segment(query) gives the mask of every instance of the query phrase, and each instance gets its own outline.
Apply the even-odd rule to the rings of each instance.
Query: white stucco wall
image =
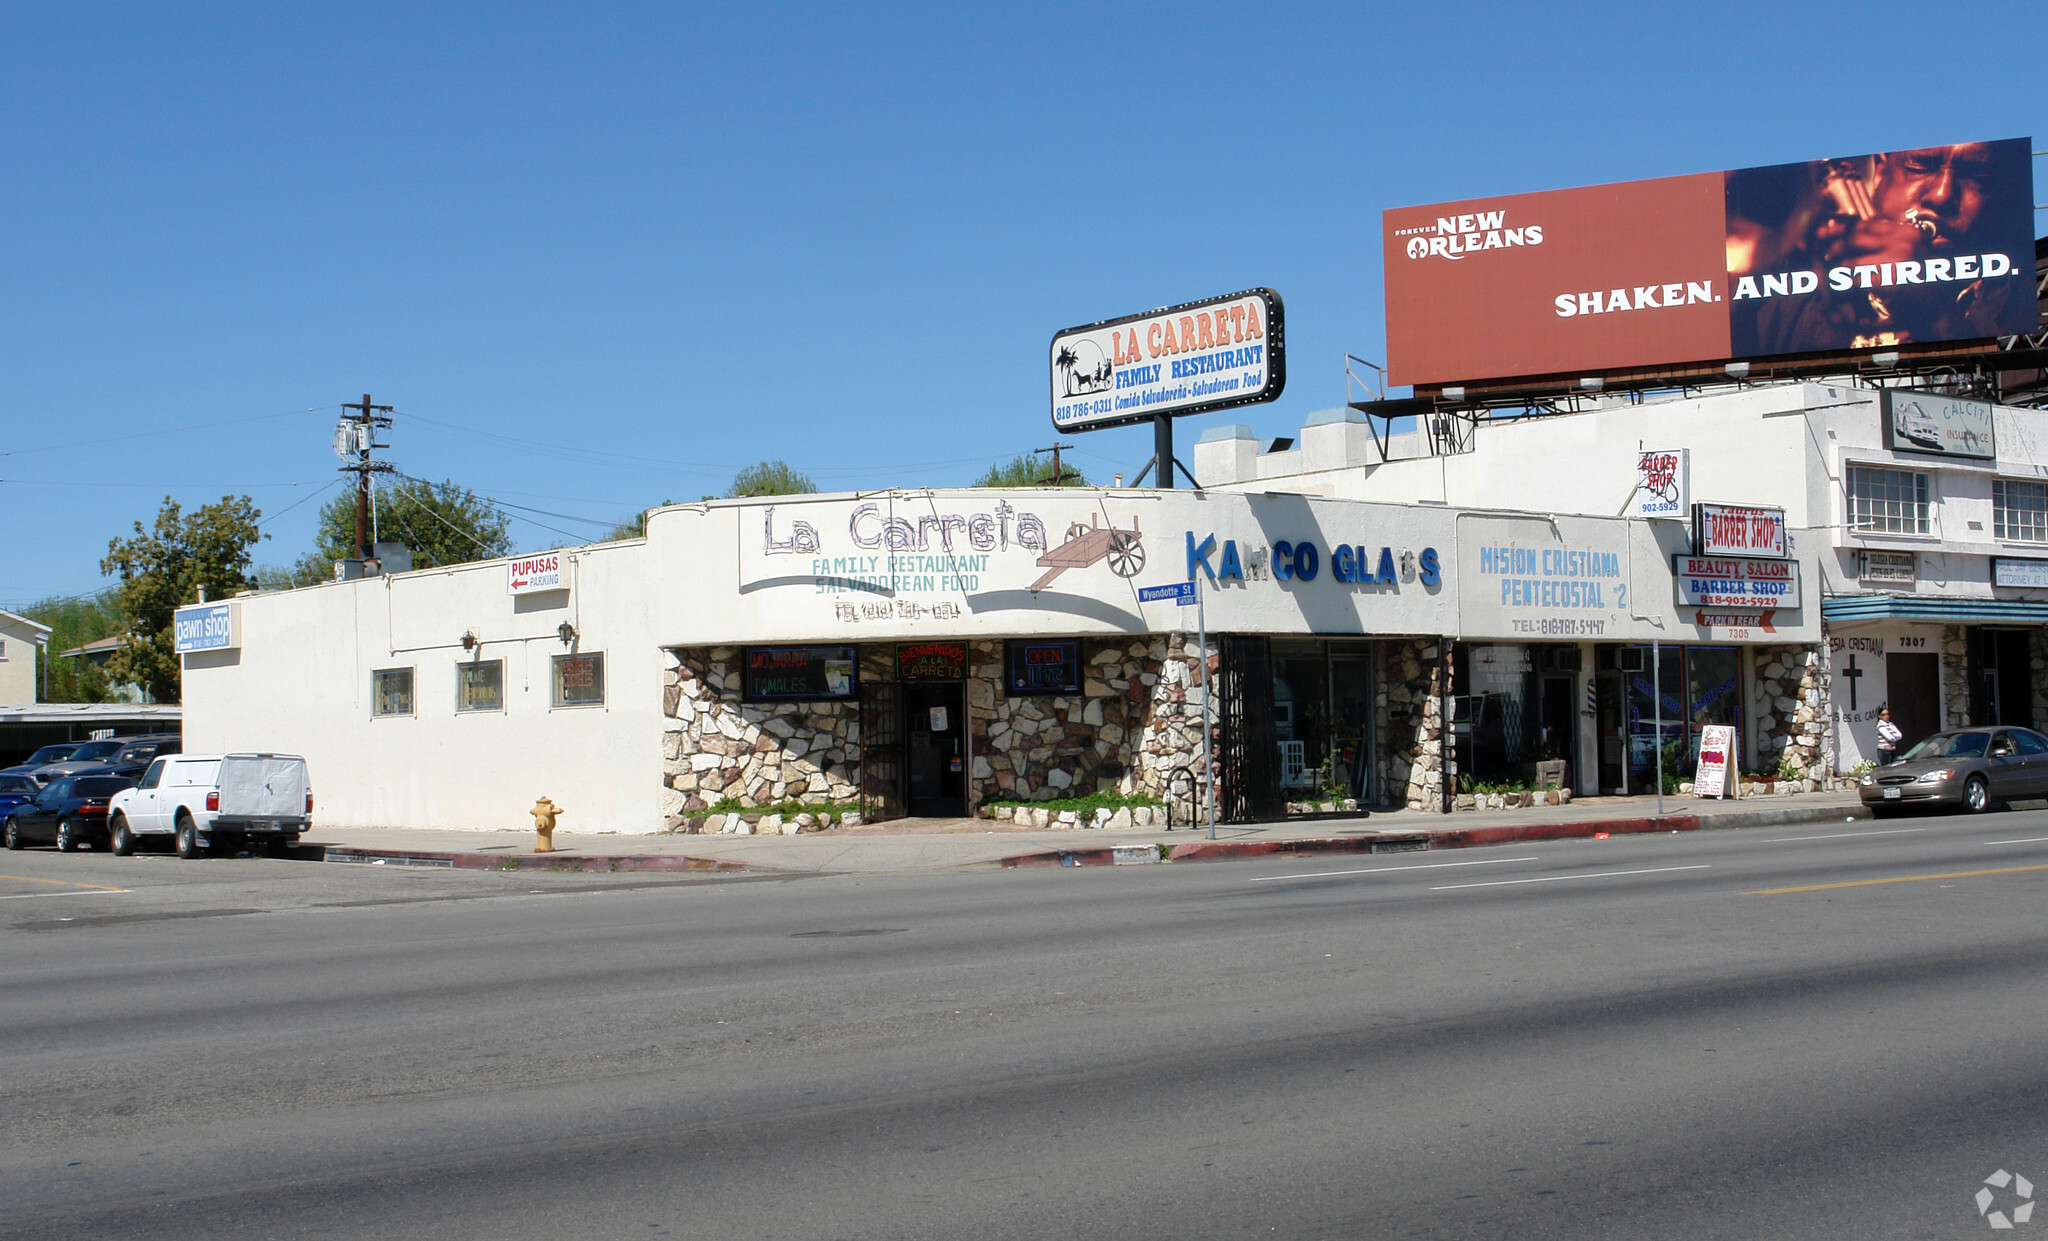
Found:
[[[36,637],[47,635],[49,631],[36,623],[9,612],[0,611],[0,704],[31,704],[38,701]]]

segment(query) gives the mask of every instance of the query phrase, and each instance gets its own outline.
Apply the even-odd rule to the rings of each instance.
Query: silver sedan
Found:
[[[1932,735],[1915,744],[1895,762],[1864,775],[1859,782],[1860,801],[1877,816],[1902,810],[1908,805],[1923,807],[1930,803],[1955,805],[1973,813],[1985,811],[1998,801],[2048,797],[2048,738],[2030,729],[2008,726],[1961,729]]]

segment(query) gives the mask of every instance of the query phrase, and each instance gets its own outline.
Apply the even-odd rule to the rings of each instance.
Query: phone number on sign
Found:
[[[1604,635],[1605,621],[1562,616],[1562,617],[1511,620],[1516,632],[1553,636]]]

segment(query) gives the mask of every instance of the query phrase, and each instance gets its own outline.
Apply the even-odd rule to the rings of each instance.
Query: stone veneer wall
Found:
[[[972,640],[965,688],[972,759],[967,773],[969,811],[989,800],[1013,798],[1044,800],[1110,790],[1150,794],[1173,804],[1175,822],[1193,821],[1201,746],[1202,684],[1192,634],[1082,640],[1083,690],[1078,695],[1007,697],[1002,690],[1003,642]],[[728,797],[749,808],[793,798],[808,804],[857,801],[861,738],[858,702],[743,703],[739,647],[670,650],[664,690],[664,785],[660,810],[670,831]],[[862,683],[896,681],[893,643],[859,647]]]
[[[1819,645],[1758,646],[1752,651],[1755,691],[1750,700],[1750,725],[1757,740],[1758,767],[1770,773],[1789,763],[1798,779],[1822,778],[1833,732],[1828,709],[1829,680]]]
[[[1941,668],[1944,729],[1967,727],[1970,722],[1967,641],[1964,627],[1952,625],[1943,627],[1940,664]]]
[[[1444,687],[1439,679],[1449,671],[1442,667],[1440,642],[1431,638],[1386,639],[1380,643],[1381,661],[1375,698],[1375,734],[1378,739],[1377,772],[1380,804],[1402,804],[1413,810],[1441,811],[1443,804],[1443,744],[1440,715]]]

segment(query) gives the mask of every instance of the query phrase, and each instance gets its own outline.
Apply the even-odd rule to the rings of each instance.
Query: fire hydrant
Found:
[[[558,814],[562,813],[562,809],[554,805],[548,797],[543,796],[538,799],[531,813],[535,821],[537,840],[534,852],[543,853],[556,851],[552,843],[552,835]]]

